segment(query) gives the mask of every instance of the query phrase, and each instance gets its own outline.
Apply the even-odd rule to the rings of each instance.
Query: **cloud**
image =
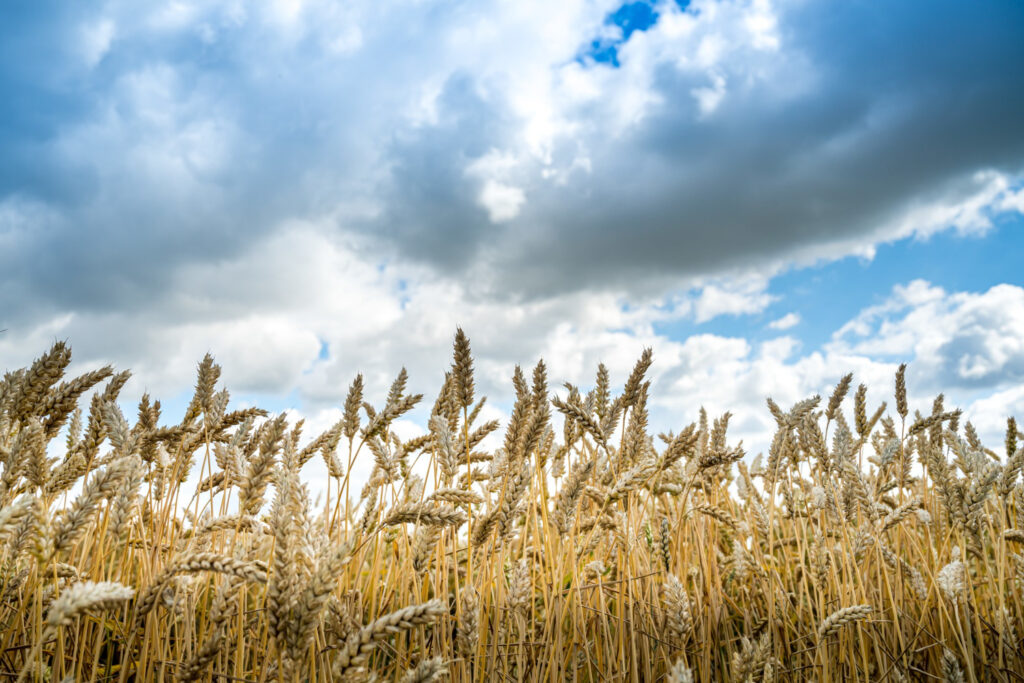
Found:
[[[831,347],[838,352],[880,357],[913,357],[911,376],[929,388],[955,387],[973,390],[994,390],[1018,383],[1024,378],[1024,288],[1009,284],[997,285],[982,293],[959,292],[951,294],[924,281],[919,280],[895,288],[891,296],[881,304],[867,308],[835,333]]]
[[[108,19],[100,19],[93,23],[81,27],[81,52],[86,65],[91,69],[96,66],[108,51],[115,36],[116,30],[114,22]]]
[[[514,219],[519,213],[525,198],[523,191],[519,188],[502,184],[493,180],[488,180],[484,185],[480,194],[479,201],[487,210],[492,223],[500,223]]]
[[[799,2],[696,1],[685,11],[669,2],[615,40],[618,66],[577,59],[581,48],[608,32],[617,3],[483,3],[462,11],[436,2],[334,4],[315,0],[250,8],[237,2],[118,5],[51,12],[44,6],[14,14],[4,26],[5,158],[0,164],[0,199],[44,206],[49,227],[0,260],[5,271],[25,283],[38,311],[71,305],[119,308],[143,303],[185,263],[231,259],[251,241],[291,220],[331,220],[339,233],[362,236],[373,253],[475,280],[493,296],[542,296],[591,288],[645,290],[670,282],[752,267],[777,269],[792,261],[866,252],[880,241],[944,229],[983,230],[995,212],[1014,209],[1024,161],[1024,99],[1013,68],[1024,56],[1015,28],[1024,20],[1021,8],[1008,4],[977,7],[942,1],[923,13],[912,3],[898,3],[884,13]],[[77,53],[37,51],[73,35]],[[117,283],[97,272],[108,262],[122,263]]]
[[[787,330],[792,328],[799,324],[801,320],[800,314],[793,312],[789,312],[783,316],[769,323],[768,328],[775,330]]]
[[[704,4],[697,15],[667,10],[657,23],[620,46],[621,69],[571,62],[553,71],[543,103],[566,121],[551,141],[550,162],[529,156],[516,132],[530,116],[507,120],[498,139],[507,156],[520,157],[518,184],[531,199],[505,231],[492,234],[462,258],[444,264],[468,269],[481,261],[505,285],[537,295],[556,289],[604,285],[789,259],[798,254],[810,259],[864,252],[878,242],[949,229],[974,232],[990,224],[984,207],[997,204],[1020,174],[1024,141],[1006,125],[1024,110],[1024,98],[1012,94],[1003,57],[1019,49],[994,15],[963,17],[955,6],[943,5],[925,15],[902,6],[884,16],[843,9],[852,15],[832,21],[815,6]],[[946,50],[926,37],[878,44],[874,35],[901,34],[940,37],[958,20],[965,23],[957,42],[973,52],[938,82],[932,70],[948,66]],[[500,90],[472,102],[483,131],[507,107]],[[466,147],[446,143],[442,128],[420,132],[442,158],[465,157]],[[556,185],[547,166],[568,167],[583,157],[589,171],[568,174]],[[432,222],[428,210],[414,231],[463,231]],[[715,83],[731,86],[701,108],[691,95],[717,92]],[[751,15],[771,16],[752,23],[764,31],[751,33]],[[412,242],[418,258],[433,258]],[[890,60],[908,65],[893,72]],[[913,57],[905,61],[895,51],[904,50]]]
[[[423,409],[409,416],[409,433],[422,426],[451,358],[452,333],[458,324],[468,331],[476,360],[478,393],[490,397],[488,417],[505,418],[512,397],[510,377],[516,363],[529,367],[544,358],[553,388],[568,380],[589,390],[599,361],[608,365],[615,386],[621,386],[644,347],[653,347],[651,425],[654,432],[685,427],[704,406],[712,416],[733,412],[731,435],[753,453],[766,449],[774,424],[763,403],[768,395],[785,408],[812,394],[827,395],[845,371],[868,385],[870,406],[892,400],[893,375],[899,363],[908,360],[911,407],[927,410],[935,393],[946,391],[947,405],[964,407],[987,443],[998,445],[1000,426],[1021,400],[1016,391],[1024,366],[1019,315],[1024,289],[1006,284],[981,293],[947,292],[922,280],[899,286],[883,303],[864,309],[839,329],[825,348],[804,350],[800,340],[786,335],[762,341],[720,333],[674,339],[656,330],[655,322],[696,315],[684,299],[668,310],[663,299],[633,300],[601,292],[569,293],[539,301],[506,302],[480,298],[423,268],[418,272],[360,261],[360,248],[337,239],[325,226],[295,224],[256,243],[229,265],[196,264],[183,271],[148,314],[65,313],[28,331],[12,330],[0,337],[0,354],[14,366],[27,363],[56,338],[72,341],[77,372],[108,362],[135,372],[125,400],[136,400],[144,389],[161,399],[172,398],[193,382],[196,362],[209,350],[224,367],[223,383],[238,397],[294,407],[309,420],[309,436],[334,420],[357,371],[366,376],[368,400],[378,405],[401,366],[409,370],[411,391],[425,394]]]
[[[784,407],[815,393],[827,396],[842,374],[855,372],[855,382],[867,384],[871,406],[886,400],[892,407],[893,377],[899,362],[909,362],[907,379],[911,408],[927,412],[936,393],[945,393],[947,406],[964,408],[966,419],[972,420],[987,445],[998,448],[1008,415],[1020,414],[1024,395],[1019,389],[1024,371],[1024,287],[1002,284],[980,293],[948,292],[921,280],[896,287],[889,298],[879,305],[867,307],[837,331],[823,349],[801,354],[799,341],[786,336],[757,344],[745,339],[715,335],[698,335],[669,346],[670,351],[657,354],[653,371],[657,378],[652,393],[658,409],[651,414],[653,423],[694,415],[702,404],[713,414],[729,410],[735,415],[734,433],[754,449],[764,449],[775,426],[762,401],[769,395]]]
[[[696,322],[702,323],[724,314],[732,315],[756,313],[763,310],[777,298],[765,292],[768,283],[763,279],[755,276],[725,279],[704,285],[694,304]]]

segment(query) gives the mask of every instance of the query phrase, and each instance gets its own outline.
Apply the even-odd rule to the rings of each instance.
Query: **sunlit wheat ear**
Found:
[[[590,562],[583,566],[581,572],[584,580],[588,583],[597,581],[600,577],[606,573],[607,568],[604,562],[598,559]]]
[[[831,421],[836,419],[837,412],[850,387],[854,375],[850,373],[843,376],[835,388],[829,400],[825,413],[825,418]]]
[[[401,683],[434,683],[441,680],[447,671],[447,667],[439,656],[422,662],[413,669],[409,670],[401,680]]]
[[[53,524],[53,553],[58,553],[68,548],[85,532],[102,500],[110,498],[118,492],[122,480],[132,470],[139,466],[136,456],[127,456],[114,461],[104,469],[95,471],[80,494],[65,512],[64,516]]]
[[[585,487],[593,472],[596,464],[593,460],[586,460],[575,464],[556,496],[552,518],[559,533],[564,535],[569,532],[575,519],[580,500]]]
[[[437,544],[442,532],[442,527],[421,525],[417,529],[414,538],[412,549],[414,570],[417,574],[421,575],[429,570],[436,551]]]
[[[1010,495],[1017,481],[1019,475],[1024,465],[1024,445],[1014,451],[1008,456],[998,483],[998,493],[1003,499],[1007,499]],[[1008,448],[1012,447],[1016,447],[1016,440],[1012,444],[1008,443]],[[1016,424],[1014,423],[1012,429],[1016,431]]]
[[[658,543],[657,550],[664,568],[667,572],[671,570],[671,552],[672,532],[670,523],[667,517],[662,516],[660,520],[657,539]]]
[[[427,500],[434,500],[463,505],[471,505],[483,503],[483,497],[474,492],[462,489],[450,488],[436,489]]]
[[[351,674],[364,665],[378,644],[392,635],[401,633],[421,625],[432,623],[442,616],[448,614],[448,607],[438,599],[423,604],[407,607],[377,619],[350,637],[338,653],[333,666],[333,674],[337,679]]]
[[[136,456],[132,456],[133,461],[122,481],[119,491],[111,500],[111,511],[108,523],[108,532],[116,544],[120,544],[124,542],[129,526],[136,514],[138,492],[143,482],[144,474],[143,462]]]
[[[457,627],[457,637],[456,641],[457,651],[460,656],[468,659],[474,656],[479,638],[479,593],[472,587],[466,587],[461,590]]]
[[[5,506],[0,511],[0,541],[6,541],[7,537],[16,532],[18,528],[22,523],[31,513],[34,502],[33,498],[26,494],[20,497],[15,503]]]
[[[712,518],[732,529],[737,529],[737,522],[728,512],[714,505],[701,504],[693,507],[687,512],[687,516],[696,513]],[[755,522],[759,525],[762,537],[767,538],[768,532],[767,516],[762,521],[761,516],[767,514],[762,505],[758,503],[756,499],[752,499],[752,507],[754,507],[756,517]]]
[[[880,523],[881,531],[886,531],[900,524],[907,518],[918,511],[921,506],[921,498],[914,498],[901,505],[894,509],[883,518]]]
[[[533,591],[530,569],[530,561],[521,558],[514,566],[509,576],[508,595],[509,608],[515,613],[524,614],[532,601]]]
[[[48,352],[39,357],[25,373],[11,400],[10,413],[15,420],[40,415],[40,411],[45,408],[44,397],[49,389],[59,381],[71,359],[71,350],[63,341],[54,344]]]
[[[956,560],[945,565],[938,573],[936,577],[936,581],[944,596],[951,601],[956,601],[965,590],[966,568],[962,561]]]
[[[80,583],[65,588],[49,607],[41,640],[37,642],[32,654],[28,657],[17,679],[19,683],[29,677],[35,664],[34,655],[40,646],[54,636],[59,628],[72,625],[77,617],[88,611],[104,611],[116,609],[132,598],[134,589],[115,582],[89,582]]]
[[[65,589],[51,606],[46,619],[47,628],[52,631],[61,626],[71,625],[75,617],[88,610],[107,610],[119,607],[134,595],[134,589],[115,582],[94,582],[90,581],[76,584]]]
[[[235,592],[243,583],[240,579],[233,577],[223,583],[219,588],[211,604],[209,612],[209,635],[190,660],[181,666],[177,673],[177,681],[188,682],[198,680],[202,677],[204,670],[217,656],[221,650],[227,635],[227,622],[237,612],[231,608],[230,604]]]
[[[844,626],[866,618],[872,611],[871,605],[863,604],[842,608],[831,614],[822,622],[818,630],[818,638],[819,642],[823,642],[830,636],[839,632]]]
[[[957,657],[950,649],[944,647],[942,658],[942,671],[944,683],[964,683],[965,679]]]
[[[731,679],[733,683],[742,683],[751,677],[763,672],[765,665],[770,662],[771,652],[771,642],[770,633],[766,629],[758,639],[754,640],[750,639],[745,636],[740,639],[741,648],[733,653],[731,667]]]
[[[685,665],[684,661],[680,659],[672,666],[668,672],[666,679],[666,683],[693,683],[694,681],[692,670]]]
[[[455,339],[454,348],[453,376],[455,384],[455,393],[460,407],[467,408],[472,405],[474,393],[473,362],[468,338],[460,327],[458,328]]]
[[[308,648],[314,637],[316,628],[331,592],[336,588],[338,577],[351,559],[352,542],[345,542],[333,547],[327,547],[318,559],[316,569],[294,605],[295,614],[290,625],[288,642],[292,659],[300,659],[303,651]]]
[[[667,633],[674,642],[681,644],[692,631],[693,623],[689,598],[681,581],[675,575],[667,574],[662,589],[662,601],[666,616],[665,621]]]
[[[87,372],[69,381],[62,382],[51,390],[44,400],[38,411],[40,417],[44,417],[44,427],[46,438],[51,438],[57,435],[60,430],[71,416],[74,423],[76,413],[78,424],[69,429],[69,436],[73,433],[76,439],[80,431],[81,412],[78,403],[81,396],[95,385],[113,375],[113,370],[111,366],[105,366],[97,370]],[[75,438],[69,442],[69,453],[73,448]]]
[[[267,570],[261,563],[245,561],[216,553],[200,552],[185,557],[172,564],[160,573],[140,596],[135,607],[135,624],[138,629],[143,625],[146,615],[152,610],[168,581],[177,574],[207,571],[230,575],[249,582],[265,584],[267,580]]]
[[[430,526],[444,527],[448,526],[459,527],[466,521],[466,515],[461,511],[450,508],[436,506],[431,503],[407,503],[395,507],[387,512],[382,522],[382,526],[390,526],[408,523],[417,523]]]

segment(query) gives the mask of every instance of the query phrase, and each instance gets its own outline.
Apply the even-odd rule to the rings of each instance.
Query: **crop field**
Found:
[[[124,415],[116,400],[129,375],[113,367],[65,377],[72,349],[58,342],[28,368],[7,370],[0,386],[0,673],[9,681],[663,681],[1023,681],[1024,451],[1015,421],[1009,418],[1004,444],[982,444],[970,422],[939,396],[930,405],[908,405],[902,365],[884,405],[866,405],[866,388],[847,374],[831,393],[784,407],[766,400],[778,428],[766,454],[748,453],[729,436],[729,415],[680,415],[676,431],[651,435],[648,425],[650,351],[616,383],[600,365],[592,387],[568,386],[556,396],[543,363],[514,373],[515,402],[506,424],[482,420],[469,339],[458,330],[451,365],[435,398],[408,393],[402,370],[381,406],[364,402],[362,377],[352,381],[342,419],[324,434],[306,434],[301,423],[256,408],[234,409],[211,356],[199,362],[195,393],[183,417],[163,415],[159,401],[144,395],[134,415]],[[402,441],[392,428],[396,419],[433,401],[426,435]],[[327,495],[313,501],[303,469],[322,458],[329,476]],[[374,463],[370,481],[356,485],[349,477],[357,457]]]

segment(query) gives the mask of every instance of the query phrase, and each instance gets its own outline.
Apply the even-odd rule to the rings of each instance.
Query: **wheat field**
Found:
[[[668,681],[1024,681],[1021,585],[1024,574],[1024,488],[1020,478],[1024,455],[1015,421],[1008,420],[1005,444],[989,449],[941,396],[919,409],[907,405],[903,365],[896,374],[891,405],[867,406],[866,389],[847,374],[826,400],[816,395],[787,408],[766,401],[778,428],[765,456],[751,457],[728,436],[729,414],[681,416],[679,431],[651,436],[647,422],[649,351],[643,353],[619,394],[601,365],[592,388],[569,386],[560,401],[549,389],[544,363],[512,377],[516,398],[507,425],[482,421],[469,340],[459,329],[450,368],[432,406],[427,435],[402,441],[391,427],[424,399],[408,393],[403,369],[380,407],[364,402],[362,377],[352,381],[342,419],[324,434],[303,434],[303,425],[255,408],[233,410],[212,357],[200,361],[194,397],[176,425],[145,395],[130,422],[115,401],[130,375],[109,367],[69,378],[70,347],[58,342],[28,368],[7,371],[0,386],[0,674],[10,681]],[[324,459],[329,477],[327,495],[313,502],[302,471],[313,458]],[[372,460],[373,475],[359,488],[349,479],[356,458]]]

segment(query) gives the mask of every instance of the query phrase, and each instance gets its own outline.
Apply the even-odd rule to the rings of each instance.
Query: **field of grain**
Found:
[[[890,405],[866,406],[866,390],[846,375],[828,398],[812,397],[789,407],[766,403],[779,427],[765,456],[754,457],[730,441],[729,414],[680,416],[678,432],[650,435],[647,420],[649,351],[644,353],[619,393],[599,366],[593,388],[570,387],[564,400],[553,397],[543,363],[512,376],[516,399],[507,425],[481,421],[469,339],[457,332],[453,362],[432,406],[428,435],[402,442],[390,426],[424,399],[407,393],[403,371],[381,406],[365,404],[361,377],[352,383],[341,421],[324,434],[303,434],[302,425],[257,409],[233,410],[212,357],[200,362],[194,398],[177,424],[147,395],[131,422],[115,401],[129,374],[110,368],[65,378],[71,348],[59,342],[28,368],[6,372],[0,387],[0,672],[6,680],[427,681],[928,681],[1023,680],[1024,486],[1019,479],[1024,458],[1015,421],[1009,419],[1005,445],[981,445],[972,425],[938,398],[929,406],[908,406],[901,366]],[[303,467],[321,457],[329,473],[328,495],[314,504],[303,480]],[[356,488],[348,478],[356,457],[375,462],[370,482]],[[498,448],[484,449],[485,436],[504,432]],[[66,440],[66,456],[53,456],[55,441]]]

